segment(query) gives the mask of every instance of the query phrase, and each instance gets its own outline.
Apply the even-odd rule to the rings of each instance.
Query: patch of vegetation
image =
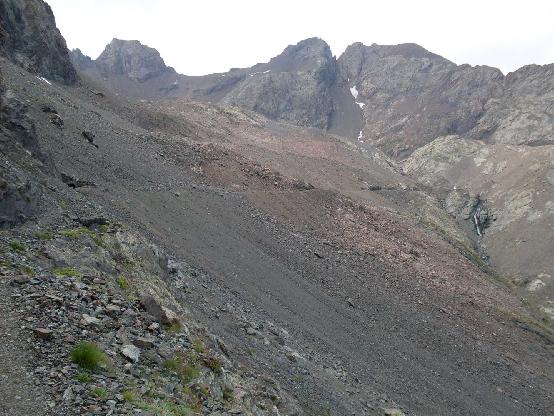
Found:
[[[108,391],[104,388],[98,387],[94,387],[91,392],[94,396],[103,400],[106,400],[108,397]]]
[[[30,276],[35,276],[36,274],[35,270],[29,266],[24,264],[18,266],[18,270],[20,274],[24,274]]]
[[[510,312],[506,312],[510,320],[525,330],[532,333],[550,343],[554,343],[554,330],[550,326],[548,320],[547,322],[536,320],[530,317]]]
[[[77,278],[82,276],[82,274],[74,268],[72,267],[64,267],[60,268],[55,268],[53,271],[54,275],[58,276],[59,277],[75,277]]]
[[[67,208],[67,204],[66,201],[62,200],[61,200],[57,202],[59,203],[58,204],[61,209],[65,209]]]
[[[204,358],[204,362],[207,367],[213,372],[216,374],[220,375],[222,372],[222,368],[220,360],[215,357],[206,357],[208,358]]]
[[[194,340],[192,345],[195,352],[200,353],[198,354],[203,354],[207,353],[207,349],[202,340],[198,339],[197,339],[195,340]]]
[[[95,233],[89,229],[85,227],[78,227],[80,228],[67,229],[60,231],[60,234],[71,239],[76,239],[83,235],[87,235],[92,238],[96,237],[95,236]]]
[[[129,281],[125,276],[121,275],[117,277],[116,281],[118,285],[121,289],[126,291],[130,289],[131,287],[131,285]]]
[[[46,231],[40,231],[35,233],[35,237],[43,241],[49,241],[55,238],[54,234],[50,232]]]
[[[92,379],[91,375],[87,372],[82,372],[78,374],[76,378],[80,383],[84,384],[88,383],[92,381]]]
[[[196,356],[191,354],[188,354],[182,351],[177,351],[173,359],[166,360],[163,364],[164,368],[176,374],[182,382],[186,384],[200,376],[200,369],[198,364],[198,360]]]
[[[122,395],[123,401],[126,402],[131,403],[136,401],[137,399],[137,395],[135,391],[131,390],[127,390],[122,393]]]
[[[137,403],[137,407],[144,411],[148,412],[157,416],[187,416],[194,415],[194,412],[190,408],[186,406],[165,401],[154,403],[149,403],[142,401]]]
[[[234,392],[233,388],[229,386],[225,386],[223,389],[223,400],[227,402],[232,402],[234,399]]]
[[[209,391],[204,387],[203,391],[198,390],[198,386],[194,386],[198,391],[196,394],[193,390],[191,386],[186,386],[183,390],[183,394],[186,402],[189,407],[194,410],[199,411],[201,410],[203,401],[209,396]]]
[[[101,233],[105,233],[109,232],[110,228],[110,224],[101,224],[98,228],[99,232]]]
[[[12,250],[19,253],[22,253],[27,251],[27,249],[25,245],[17,240],[12,240],[9,245]]]
[[[182,329],[182,325],[181,322],[177,321],[175,321],[169,325],[165,325],[164,328],[169,332],[173,334],[179,333]]]
[[[93,371],[97,369],[101,364],[106,364],[108,361],[107,357],[104,353],[95,343],[82,341],[71,352],[71,358],[72,362],[76,364],[81,368],[86,370]]]
[[[0,260],[0,267],[5,268],[9,268],[13,267],[13,264],[10,262],[6,260]]]

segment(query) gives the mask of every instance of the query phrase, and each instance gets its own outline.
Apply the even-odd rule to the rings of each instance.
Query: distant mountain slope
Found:
[[[503,76],[499,70],[487,67],[472,67],[468,65],[459,66],[414,44],[387,46],[376,45],[368,46],[358,43],[348,47],[339,60],[342,76],[349,80],[350,86],[357,91],[357,101],[363,104],[364,127],[363,132],[364,139],[379,146],[389,154],[399,158],[403,158],[422,145],[441,135],[448,134],[464,134],[472,129],[483,112],[484,105],[492,97],[500,94]]]
[[[468,140],[453,136],[437,139],[413,153],[404,163],[405,171],[426,184],[433,186],[437,192],[442,192],[447,210],[455,217],[473,223],[477,212],[482,235],[480,245],[490,257],[493,266],[516,285],[522,287],[525,296],[537,296],[541,303],[541,308],[554,320],[554,282],[551,255],[554,251],[554,146],[548,145],[537,147],[497,144],[487,145],[479,141]]]

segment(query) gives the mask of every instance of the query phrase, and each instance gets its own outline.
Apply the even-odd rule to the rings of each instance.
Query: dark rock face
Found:
[[[29,180],[29,177],[9,163],[1,162],[0,167],[0,229],[10,227],[23,222],[37,211],[38,203],[41,191],[37,183]],[[26,107],[14,97],[5,87],[0,72],[0,147],[3,153],[8,153],[16,147],[16,152],[21,152],[21,145],[35,156],[41,156],[39,149],[34,123],[27,117]]]
[[[545,66],[532,65],[525,66],[510,74],[505,77],[503,94],[487,103],[484,114],[471,133],[473,138],[484,139],[494,143],[539,145],[550,144],[554,143],[554,91],[554,64],[544,65]]]
[[[70,61],[65,41],[57,28],[51,8],[43,0],[3,0],[0,4],[0,53],[24,68],[31,72],[57,82],[68,84],[74,83],[77,79],[75,70]]]
[[[82,71],[94,67],[94,61],[90,57],[83,54],[81,50],[77,48],[70,51],[69,54],[71,60],[73,64],[76,69]]]
[[[158,51],[157,50],[146,46],[135,40],[127,41],[125,40],[113,39],[111,43],[107,45],[105,49],[95,62],[103,77],[108,77],[115,75],[123,75],[132,80],[139,82],[144,82],[165,72],[173,70],[166,66]]]
[[[274,58],[268,63],[252,69],[236,87],[222,99],[222,104],[240,106],[260,113],[272,119],[282,120],[303,126],[310,126],[327,129],[333,108],[333,104],[330,94],[330,89],[336,78],[336,64],[329,47],[325,42],[317,38],[311,38],[286,48],[282,54]]]
[[[358,43],[350,46],[339,59],[339,66],[341,74],[358,93],[357,102],[362,103],[364,122],[363,135],[365,140],[376,144],[392,156],[403,158],[419,147],[444,134],[464,134],[473,128],[485,109],[485,105],[491,97],[501,95],[503,76],[499,70],[483,66],[473,67],[466,65],[459,66],[414,44],[387,46],[374,45],[368,46]]]
[[[39,159],[44,159],[39,147],[35,124],[27,115],[27,105],[16,98],[12,91],[6,89],[2,81],[2,76],[0,72],[0,142],[4,151],[14,143],[18,144],[30,152],[35,157]]]

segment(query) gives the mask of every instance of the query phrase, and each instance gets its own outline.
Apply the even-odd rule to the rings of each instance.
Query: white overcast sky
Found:
[[[554,62],[554,0],[463,0],[397,0],[363,1],[343,0],[323,1],[282,0],[278,1],[220,0],[46,0],[54,11],[58,25],[70,48],[78,48],[95,59],[112,38],[136,39],[160,52],[166,63],[181,73],[195,75],[226,71],[232,67],[247,67],[259,62],[265,62],[282,51],[286,46],[315,35],[327,41],[335,55],[340,55],[349,44],[359,41],[365,44],[391,44],[414,42],[457,63],[482,64],[499,67],[505,74],[529,63],[545,64]]]

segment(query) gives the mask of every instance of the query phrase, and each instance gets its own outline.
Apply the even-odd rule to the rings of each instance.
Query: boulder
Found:
[[[161,305],[154,297],[150,296],[144,296],[140,301],[142,307],[151,315],[163,325],[181,324],[180,320],[178,316],[175,312],[170,309],[166,307]]]

